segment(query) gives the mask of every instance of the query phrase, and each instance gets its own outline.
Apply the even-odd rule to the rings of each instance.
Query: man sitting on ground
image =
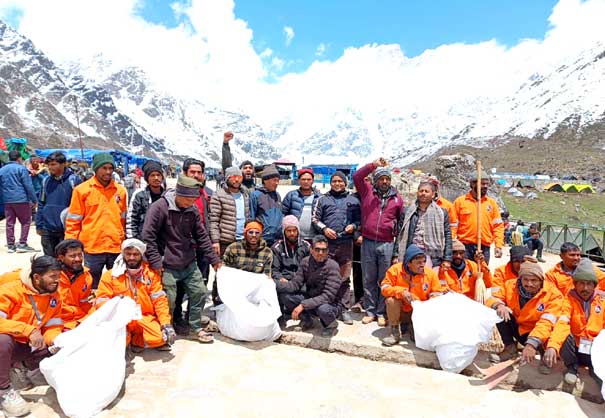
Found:
[[[62,317],[65,329],[73,329],[77,326],[85,319],[91,307],[91,297],[93,278],[88,268],[83,266],[84,250],[82,242],[74,239],[68,239],[60,242],[55,249],[55,255],[62,267],[59,290],[62,301]]]
[[[533,363],[537,352],[542,352],[542,360],[538,371],[544,374],[549,374],[556,360],[557,352],[555,344],[550,339],[555,325],[562,312],[564,300],[563,295],[553,286],[549,283],[544,281],[544,274],[536,260],[528,257],[521,265],[517,281],[508,280],[503,288],[498,290],[485,302],[486,306],[493,308],[504,321],[497,324],[498,330],[505,346],[503,351],[498,355],[489,356],[492,362],[498,362],[517,357],[517,343],[523,344],[522,361],[526,363]]]
[[[381,284],[381,289],[386,302],[387,316],[392,334],[382,340],[383,345],[390,346],[398,344],[401,338],[400,326],[402,323],[409,328],[412,341],[414,341],[413,325],[411,321],[412,308],[411,303],[415,300],[425,301],[433,297],[439,296],[447,291],[447,287],[441,284],[437,275],[431,268],[425,266],[427,256],[417,245],[411,244],[406,250],[403,262],[395,264],[388,269],[385,277]]]
[[[277,281],[277,291],[284,303],[286,312],[291,312],[293,320],[301,320],[301,327],[304,331],[313,327],[313,320],[311,316],[315,315],[319,317],[323,327],[322,336],[331,337],[338,326],[337,320],[340,310],[337,295],[342,282],[338,264],[333,260],[328,258],[328,239],[322,235],[318,235],[312,240],[311,255],[302,259],[300,267],[291,281]]]
[[[573,280],[573,274],[581,259],[581,253],[580,249],[576,244],[569,242],[562,243],[560,250],[560,256],[562,261],[545,273],[545,280],[555,285],[563,295],[567,295],[574,287]],[[598,281],[598,288],[601,290],[605,290],[605,274],[599,270],[596,266],[592,266]]]
[[[103,275],[97,291],[96,306],[99,306],[116,296],[126,296],[134,300],[137,305],[136,319],[130,322],[127,327],[128,338],[132,352],[141,352],[145,348],[157,348],[161,350],[170,350],[170,346],[175,343],[176,333],[171,324],[168,298],[162,287],[162,279],[159,273],[155,270],[143,259],[146,249],[146,244],[137,239],[132,238],[124,241],[121,246],[121,253],[117,259],[112,270],[106,271]]]
[[[265,241],[261,238],[263,227],[258,221],[251,221],[244,227],[244,240],[234,242],[228,246],[223,257],[223,260],[226,266],[254,273],[265,274],[270,278],[272,264],[273,254],[270,248],[266,245]]]
[[[524,258],[528,253],[527,247],[521,246],[512,246],[510,249],[510,261],[506,264],[501,266],[496,269],[492,278],[492,293],[493,293],[504,288],[504,284],[510,280],[518,280],[519,271],[521,264],[524,260]]]
[[[486,288],[490,288],[492,285],[491,274],[481,252],[475,253],[475,261],[465,260],[465,254],[466,250],[464,244],[455,239],[452,244],[452,260],[451,267],[447,269],[442,265],[438,275],[442,285],[446,285],[452,291],[463,294],[471,299],[475,299],[475,290],[480,264],[483,278]]]
[[[11,385],[10,374],[11,367],[20,362],[35,370],[41,360],[58,351],[53,345],[53,341],[63,330],[63,322],[61,318],[61,299],[58,291],[60,278],[61,264],[51,256],[41,256],[32,261],[30,269],[24,270],[20,280],[7,283],[0,287],[0,407],[6,416],[23,416],[30,412],[29,405]]]
[[[532,223],[527,230],[524,230],[523,235],[523,244],[527,246],[532,256],[535,249],[537,252],[537,260],[540,262],[546,262],[542,257],[543,248],[544,246],[543,242],[540,238],[540,234],[537,229],[537,225],[534,223]]]

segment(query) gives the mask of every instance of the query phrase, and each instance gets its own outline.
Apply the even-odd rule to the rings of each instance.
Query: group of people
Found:
[[[150,160],[141,167],[145,184],[130,195],[114,178],[115,162],[109,153],[97,153],[92,160],[93,177],[81,183],[74,179],[62,153],[51,154],[46,162],[50,174],[39,195],[36,226],[41,237],[44,255],[33,259],[30,268],[0,276],[0,395],[2,409],[10,415],[22,414],[29,408],[10,383],[11,370],[35,369],[41,359],[57,351],[52,342],[61,331],[72,329],[113,296],[128,296],[138,304],[137,317],[128,326],[128,344],[133,352],[152,347],[168,351],[179,333],[203,343],[212,343],[217,324],[203,314],[207,298],[210,265],[217,272],[223,265],[263,275],[274,282],[282,315],[282,326],[288,318],[297,319],[302,330],[313,328],[318,317],[323,337],[333,336],[340,322],[353,325],[352,312],[365,312],[360,322],[390,328],[383,345],[397,345],[406,332],[413,341],[412,304],[453,291],[473,298],[480,277],[492,295],[484,302],[505,320],[497,326],[506,348],[492,360],[498,361],[517,355],[517,343],[523,345],[522,359],[531,363],[538,351],[542,354],[541,370],[548,373],[559,358],[567,367],[566,380],[575,382],[579,363],[590,365],[590,343],[605,326],[599,289],[605,290],[605,276],[586,259],[581,258],[578,246],[566,242],[561,249],[561,263],[545,274],[526,246],[511,246],[509,262],[492,273],[488,267],[492,245],[495,257],[503,257],[504,226],[497,203],[487,193],[491,181],[486,173],[469,176],[470,191],[451,203],[439,195],[439,180],[430,177],[420,183],[415,201],[406,203],[392,186],[388,162],[382,158],[365,165],[353,174],[354,194],[348,187],[348,176],[338,171],[331,176],[329,192],[321,194],[314,187],[314,172],[307,167],[297,171],[299,187],[281,198],[278,188],[280,174],[274,165],[265,166],[257,186],[253,162],[245,161],[234,167],[229,145],[234,135],[228,131],[223,137],[223,181],[214,192],[206,186],[204,161],[187,158],[174,189],[167,189],[162,164]],[[357,297],[352,297],[350,281],[355,243],[361,243],[361,281],[352,283]],[[216,280],[212,288],[212,302],[222,304]],[[481,196],[481,231],[477,230],[477,198]],[[187,295],[187,310],[182,310]]]

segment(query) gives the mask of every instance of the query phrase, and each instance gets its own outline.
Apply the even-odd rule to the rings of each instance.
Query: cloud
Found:
[[[283,29],[286,39],[285,40],[286,46],[289,46],[294,38],[295,36],[294,30],[293,28],[289,26],[285,26]]]
[[[267,48],[263,50],[260,55],[261,58],[267,58],[272,56],[273,55],[273,51],[271,48]]]
[[[317,48],[315,54],[318,58],[319,57],[323,56],[326,50],[326,46],[324,43],[320,43]]]

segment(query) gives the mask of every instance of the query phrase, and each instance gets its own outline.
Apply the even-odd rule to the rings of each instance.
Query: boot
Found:
[[[388,336],[382,339],[382,344],[388,347],[396,345],[400,342],[401,338],[401,333],[398,325],[396,326],[391,326],[391,335]]]

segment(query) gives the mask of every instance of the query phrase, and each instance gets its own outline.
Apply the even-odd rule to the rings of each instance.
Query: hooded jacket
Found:
[[[145,188],[139,189],[134,192],[130,200],[126,222],[126,234],[127,238],[135,238],[142,240],[143,227],[147,211],[152,203],[150,186],[146,186]],[[161,194],[165,193],[164,187],[161,187]]]
[[[45,177],[42,184],[38,208],[35,220],[36,228],[46,231],[56,233],[63,233],[65,229],[60,216],[62,211],[70,206],[72,195],[74,188],[81,183],[80,177],[73,173],[72,169],[66,168],[63,174],[59,179],[52,176]]]
[[[281,197],[277,191],[273,192],[268,191],[264,186],[255,190],[250,197],[250,219],[259,221],[263,226],[263,230],[262,239],[271,244],[278,240],[281,235],[283,215]]]
[[[298,241],[294,248],[291,248],[285,236],[274,244],[271,248],[273,252],[273,256],[272,279],[277,280],[284,278],[290,280],[293,278],[297,271],[303,258],[310,256],[310,251],[311,245],[306,241],[301,238],[299,233]]]
[[[0,192],[2,195],[4,204],[11,203],[28,203],[26,202],[36,203],[37,199],[29,172],[26,167],[14,161],[10,161],[0,168]]]
[[[82,271],[75,275],[68,275],[64,268],[60,277],[59,291],[62,301],[62,311],[61,315],[66,329],[74,329],[78,324],[82,322],[87,315],[92,305],[89,300],[92,290],[93,279],[89,270],[86,266]]]
[[[370,163],[356,171],[353,175],[353,181],[359,195],[361,204],[361,228],[363,237],[373,241],[386,242],[392,242],[399,233],[400,221],[403,215],[403,200],[394,187],[391,187],[385,195],[381,195],[375,187],[364,179],[375,169],[374,163]]]
[[[168,190],[160,199],[151,205],[147,213],[143,228],[143,239],[147,246],[146,256],[149,263],[153,269],[158,270],[163,267],[173,270],[183,270],[196,260],[196,247],[204,253],[211,265],[218,264],[220,260],[212,248],[211,242],[206,231],[201,222],[200,214],[197,206],[193,205],[185,209],[178,208],[175,201],[176,195],[175,190]]]
[[[6,334],[11,336],[18,342],[24,344],[28,343],[30,334],[37,328],[41,329],[46,345],[50,346],[63,329],[63,322],[61,318],[62,306],[61,299],[58,289],[55,293],[41,294],[35,289],[29,276],[30,270],[25,268],[22,272],[20,281],[12,281],[0,287],[0,334]],[[34,303],[40,318],[35,314]]]

